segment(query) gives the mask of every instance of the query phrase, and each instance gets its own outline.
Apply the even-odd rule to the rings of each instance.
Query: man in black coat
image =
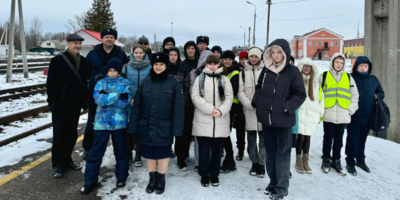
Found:
[[[281,199],[288,194],[290,167],[290,157],[292,141],[292,128],[296,122],[295,112],[302,104],[306,98],[306,93],[302,76],[297,67],[289,64],[290,48],[288,42],[283,39],[277,39],[270,44],[263,54],[263,60],[265,67],[261,73],[256,88],[256,92],[251,104],[256,108],[258,121],[263,124],[264,141],[267,156],[266,163],[267,172],[270,179],[270,183],[265,190],[264,193],[270,196],[271,199]]]
[[[371,74],[372,68],[372,64],[368,58],[364,56],[359,56],[354,64],[351,76],[352,76],[356,84],[359,93],[358,110],[351,117],[351,123],[347,125],[347,136],[345,152],[347,156],[346,161],[347,165],[346,168],[349,174],[356,176],[357,172],[355,168],[356,165],[365,171],[370,173],[370,170],[365,162],[365,145],[370,129],[369,125],[374,106],[377,98],[382,99],[386,96],[377,78]]]
[[[86,159],[88,152],[92,147],[93,139],[94,135],[93,128],[94,120],[97,106],[94,101],[93,95],[94,89],[96,83],[95,79],[96,75],[100,74],[107,75],[106,66],[109,60],[113,58],[117,58],[122,61],[122,65],[126,64],[129,60],[126,54],[120,47],[115,45],[115,42],[117,38],[117,31],[113,29],[109,28],[110,29],[104,29],[101,33],[102,43],[95,46],[94,50],[90,51],[86,58],[90,76],[88,94],[88,100],[89,110],[87,124],[85,131],[84,139],[82,143],[84,150],[83,158]]]
[[[81,169],[81,167],[74,164],[72,160],[71,155],[77,139],[77,129],[81,108],[87,109],[85,103],[87,95],[87,80],[88,74],[86,60],[84,57],[79,55],[81,48],[82,41],[84,40],[80,35],[72,34],[66,37],[68,49],[60,55],[57,56],[51,59],[47,81],[46,83],[49,107],[48,110],[52,112],[53,133],[52,154],[52,166],[54,170],[53,176],[56,178],[61,178],[66,168],[77,170]]]

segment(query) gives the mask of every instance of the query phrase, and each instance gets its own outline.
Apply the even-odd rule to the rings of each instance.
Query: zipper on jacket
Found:
[[[138,90],[137,88],[138,91],[140,84],[140,69],[138,69],[138,82],[137,86]]]
[[[276,84],[279,77],[279,74],[277,74],[277,77],[274,84],[274,89],[272,98],[272,102],[273,102],[276,89]],[[273,109],[272,104],[271,102],[271,106],[269,114],[269,121],[271,126],[272,126],[271,113]]]
[[[213,77],[213,100],[214,110],[215,108],[215,77]],[[215,138],[215,118],[213,115],[213,138]]]
[[[64,98],[65,93],[66,89],[66,85],[64,85],[63,92],[61,98]]]

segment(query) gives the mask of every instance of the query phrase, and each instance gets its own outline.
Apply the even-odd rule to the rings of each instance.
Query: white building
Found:
[[[0,45],[0,57],[7,57],[9,53],[9,45]]]

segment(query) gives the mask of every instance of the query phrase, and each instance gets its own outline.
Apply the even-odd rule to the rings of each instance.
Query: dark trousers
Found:
[[[75,145],[77,138],[77,128],[79,120],[80,112],[80,107],[59,107],[52,115],[53,136],[52,151],[52,165],[53,169],[58,168],[66,168],[72,160],[71,155]]]
[[[225,138],[217,138],[201,137],[197,137],[197,138],[199,145],[199,163],[198,174],[201,176],[206,176],[210,175],[212,177],[218,177],[220,172],[221,158],[222,149],[223,143],[223,139]],[[210,149],[211,151],[211,156],[210,153]]]
[[[236,132],[237,142],[236,142],[238,150],[240,153],[244,153],[245,145],[246,144],[245,139],[246,135],[245,128],[245,118],[243,113],[242,115],[238,115],[236,116],[235,125]]]
[[[97,106],[97,105],[93,103],[95,105],[91,105],[89,106],[87,123],[84,135],[84,138],[82,143],[82,147],[87,151],[89,151],[92,147],[93,142],[94,138],[94,132],[93,127],[94,129],[94,123]]]
[[[190,145],[192,138],[192,126],[194,114],[194,108],[192,107],[187,107],[186,106],[185,111],[184,127],[182,135],[183,136],[175,137],[175,152],[177,156],[177,157],[188,158],[189,156]]]
[[[355,166],[355,159],[356,159],[358,163],[365,163],[365,146],[366,142],[370,129],[368,124],[364,125],[363,125],[356,123],[352,123],[347,125],[347,134],[346,147],[345,152],[347,156],[346,159],[347,165],[351,166]]]
[[[227,166],[231,161],[234,162],[233,148],[231,140],[231,138],[229,137],[225,138],[223,138],[223,149],[224,149],[226,154],[225,158],[223,162],[223,166]],[[222,155],[222,151],[221,149],[221,153]]]
[[[278,195],[280,194],[284,195],[287,191],[289,186],[290,162],[290,158],[292,141],[292,128],[269,127],[264,125],[263,126],[264,140],[264,144],[266,152],[266,165],[267,173],[270,179],[269,187],[274,188]]]
[[[100,170],[102,159],[105,153],[110,136],[111,135],[114,153],[116,160],[116,165],[115,172],[117,180],[126,180],[128,176],[129,164],[129,159],[127,150],[126,135],[126,129],[119,129],[121,130],[107,131],[94,131],[94,140],[92,148],[86,161],[86,166],[84,178],[85,180],[85,187],[92,188],[98,181],[98,177]]]
[[[328,122],[323,122],[324,133],[323,144],[323,154],[322,158],[331,159],[334,161],[336,160],[340,160],[341,156],[341,149],[343,145],[343,136],[344,132],[345,124],[336,124]],[[332,139],[333,141],[333,153],[331,157],[332,143]]]

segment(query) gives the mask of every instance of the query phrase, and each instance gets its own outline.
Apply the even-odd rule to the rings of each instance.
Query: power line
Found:
[[[312,18],[296,19],[271,19],[274,20],[289,21],[295,21],[308,20],[312,20],[323,19],[332,18],[344,16],[350,15],[362,12],[364,12],[364,10],[363,10],[361,11],[360,11],[349,13],[339,15],[324,17],[316,18]]]
[[[265,15],[268,10],[267,8],[260,20],[256,27],[256,29],[264,18]]]

